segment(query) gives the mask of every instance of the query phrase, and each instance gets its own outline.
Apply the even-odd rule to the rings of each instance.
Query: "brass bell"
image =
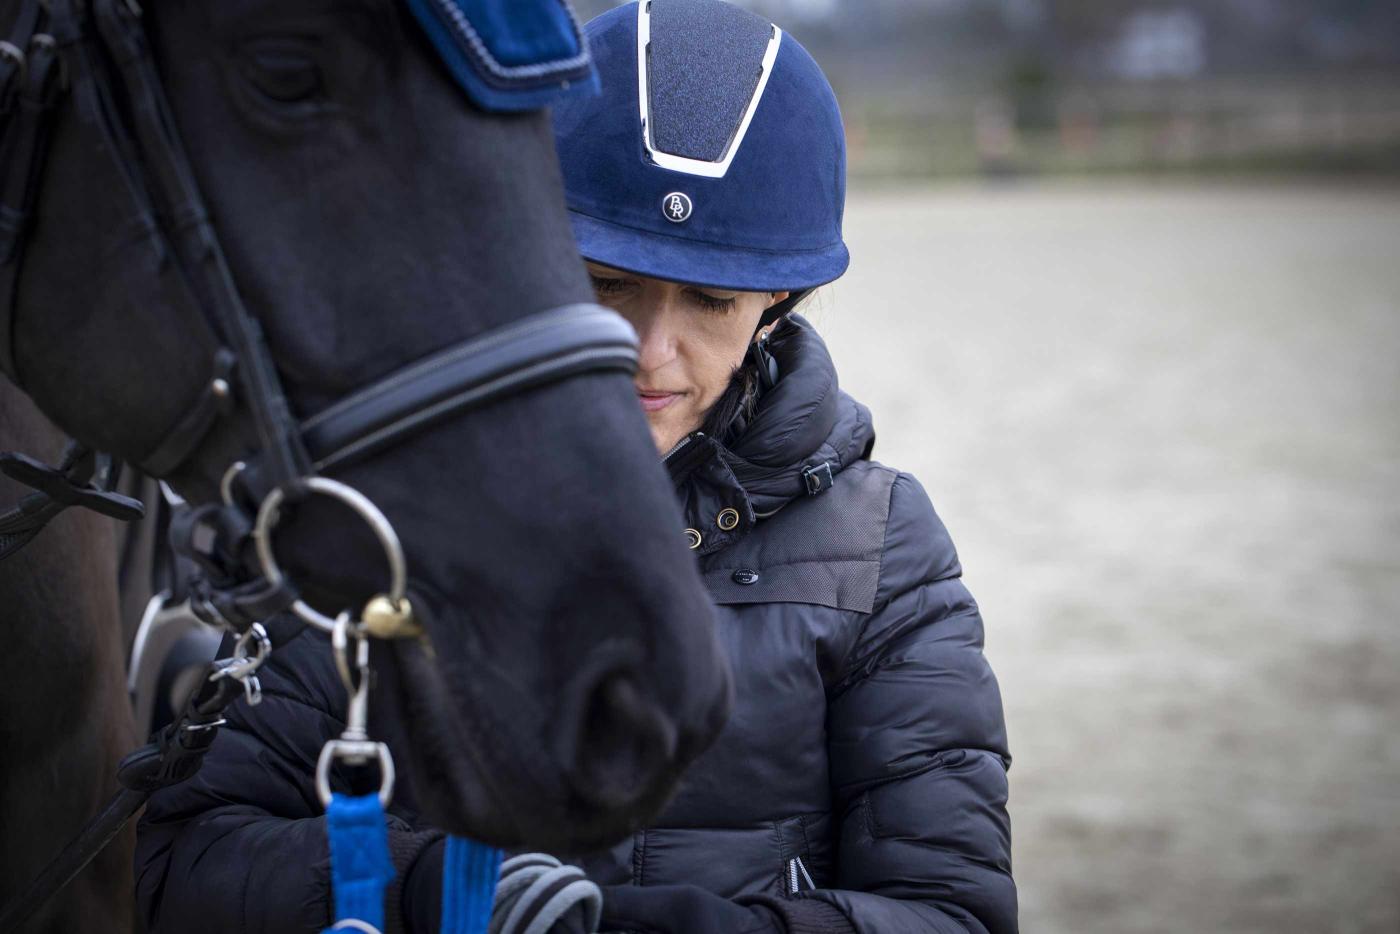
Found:
[[[380,594],[368,601],[362,613],[362,622],[364,630],[374,637],[384,639],[417,637],[423,634],[423,628],[415,621],[410,601],[406,598],[401,598],[397,605],[386,595]]]

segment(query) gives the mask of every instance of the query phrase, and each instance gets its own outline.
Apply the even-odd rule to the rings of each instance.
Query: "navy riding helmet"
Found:
[[[845,136],[835,95],[819,67],[800,43],[760,17],[719,0],[643,0],[605,12],[584,27],[601,81],[601,94],[558,103],[554,118],[569,210],[580,253],[589,260],[650,277],[732,290],[800,293],[840,277],[850,261],[841,231],[845,186]]]

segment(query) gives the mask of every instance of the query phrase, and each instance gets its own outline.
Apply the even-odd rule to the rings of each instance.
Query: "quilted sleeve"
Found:
[[[893,485],[877,601],[849,658],[846,673],[831,694],[828,719],[831,772],[841,828],[836,888],[809,894],[840,908],[862,934],[971,931],[1011,934],[1017,930],[1017,902],[1011,867],[1007,772],[1010,761],[999,688],[983,652],[983,626],[978,607],[961,580],[961,568],[951,539],[917,480],[902,474]]]
[[[233,705],[200,771],[188,781],[156,792],[139,825],[135,863],[138,911],[147,931],[211,934],[319,934],[332,920],[328,846],[324,815],[314,788],[315,763],[323,742],[343,729],[342,701],[336,702],[338,682],[324,644],[308,631],[277,650],[259,673],[264,695],[262,703],[250,709],[241,699]],[[399,880],[405,878],[415,858],[441,833],[415,831],[400,813],[388,815],[390,849]],[[388,930],[403,931],[397,880],[386,898]]]

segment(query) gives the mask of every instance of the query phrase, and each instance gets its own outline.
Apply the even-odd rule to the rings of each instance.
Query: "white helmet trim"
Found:
[[[637,41],[638,95],[643,142],[647,155],[655,165],[673,171],[710,178],[724,178],[744,139],[772,72],[782,37],[781,28],[771,25],[772,32],[760,66],[760,76],[737,131],[720,160],[712,161],[691,158],[665,152],[656,147],[652,135],[648,73],[648,49],[650,41],[650,14],[651,0],[641,0],[638,5]]]

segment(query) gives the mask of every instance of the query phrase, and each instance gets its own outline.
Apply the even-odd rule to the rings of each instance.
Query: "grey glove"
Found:
[[[575,866],[562,864],[554,857],[541,853],[517,855],[502,864],[488,934],[595,934],[601,917],[602,896],[598,886],[588,880],[582,871]]]

